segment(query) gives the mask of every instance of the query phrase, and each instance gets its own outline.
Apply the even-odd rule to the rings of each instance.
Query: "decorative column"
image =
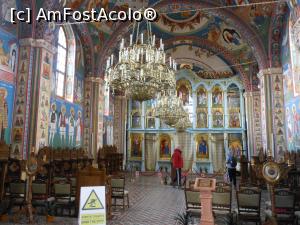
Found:
[[[227,90],[225,90],[224,93],[224,99],[223,97],[224,101],[224,108],[223,106],[224,112],[224,127],[227,128],[229,127],[229,116],[228,109],[227,104],[228,106],[227,99]]]
[[[102,78],[98,77],[87,77],[85,80],[85,86],[88,86],[88,89],[85,89],[86,93],[85,97],[85,103],[84,107],[85,113],[85,117],[86,121],[84,122],[90,121],[90,126],[85,126],[84,139],[84,143],[89,145],[90,147],[85,149],[89,151],[90,156],[97,160],[97,154],[98,150],[103,144],[103,129],[104,97],[104,82]],[[87,134],[90,133],[90,139]],[[89,107],[92,105],[93,107]]]
[[[241,128],[245,129],[245,109],[244,98],[242,90],[240,90],[240,120]]]
[[[210,89],[208,92],[208,128],[212,128],[213,127],[212,118],[212,110],[211,112],[212,106],[212,93]]]
[[[193,129],[197,128],[197,104],[198,106],[197,97],[197,91],[194,91],[192,92],[193,104],[194,102],[193,107]]]
[[[53,56],[55,49],[52,45],[44,40],[40,39],[25,38],[19,40],[20,45],[19,52],[18,70],[16,82],[16,96],[14,108],[14,114],[12,134],[12,153],[11,157],[23,159],[27,159],[32,147],[35,147],[35,151],[38,151],[38,148],[48,145],[48,127],[50,103],[52,66]]]
[[[282,68],[271,68],[263,70],[259,71],[259,76],[261,88],[261,99],[262,137],[263,147],[266,149],[271,149],[274,157],[276,158],[283,153],[286,148],[285,132],[284,125],[284,106],[283,85],[283,81]]]
[[[114,126],[113,131],[114,129],[113,137],[114,145],[117,146],[118,151],[123,154],[124,150],[123,148],[126,136],[126,127],[123,125],[126,124],[126,120],[127,110],[126,111],[127,106],[127,102],[125,97],[123,96],[116,96],[114,102]]]
[[[253,156],[257,155],[258,150],[262,147],[262,134],[261,127],[262,129],[261,118],[261,95],[260,91],[250,91],[244,93],[245,101],[245,109],[247,129],[247,137],[248,143],[247,141],[248,149],[248,159],[249,159]]]
[[[145,136],[146,135],[142,134],[142,144],[141,142],[142,148],[142,158],[141,167],[141,171],[144,172],[145,170]]]
[[[90,77],[86,77],[85,79],[84,92],[84,120],[83,147],[85,151],[89,152],[90,149],[91,151],[92,146],[93,132],[92,127],[93,129],[92,117],[93,119],[93,113],[94,93],[96,91],[93,87],[93,79]]]
[[[51,82],[53,62],[53,56],[55,52],[55,47],[50,44],[44,40],[35,40],[35,52],[36,58],[41,60],[35,61],[34,80],[34,87],[31,89],[37,94],[33,94],[32,99],[32,110],[31,117],[32,115],[30,132],[29,151],[34,145],[36,154],[40,150],[38,149],[49,145],[48,140],[49,122],[50,118],[48,118],[49,112],[50,110]]]
[[[224,144],[225,156],[227,156],[228,150],[228,145],[229,147],[228,140],[228,134],[226,133],[224,133]]]

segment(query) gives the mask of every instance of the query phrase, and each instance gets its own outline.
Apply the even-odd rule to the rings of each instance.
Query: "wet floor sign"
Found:
[[[80,202],[80,207],[79,224],[82,225],[105,225],[106,223],[105,197],[105,188],[104,186],[100,186],[98,187],[81,187]]]

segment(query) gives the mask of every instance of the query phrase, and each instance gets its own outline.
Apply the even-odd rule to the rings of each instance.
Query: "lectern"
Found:
[[[212,191],[214,191],[216,186],[216,179],[206,178],[196,178],[195,184],[194,185],[194,189],[200,191],[201,209],[201,217],[200,224],[203,225],[214,225],[214,219],[212,209]]]

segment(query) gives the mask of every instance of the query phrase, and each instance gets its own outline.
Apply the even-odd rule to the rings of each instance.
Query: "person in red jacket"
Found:
[[[183,163],[182,152],[180,148],[181,147],[176,147],[172,156],[172,166],[176,171],[176,176],[174,180],[173,181],[173,185],[177,181],[178,188],[181,187],[181,170],[183,166]]]

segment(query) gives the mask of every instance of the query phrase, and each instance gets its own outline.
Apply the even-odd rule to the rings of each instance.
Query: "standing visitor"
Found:
[[[174,186],[176,183],[174,182],[178,182],[177,183],[178,188],[181,187],[181,170],[183,166],[182,150],[181,152],[180,147],[176,147],[172,156],[172,166],[176,171],[176,175],[174,180],[173,181]]]
[[[230,183],[234,185],[235,189],[236,187],[236,171],[237,161],[236,157],[235,157],[232,149],[231,148],[227,156],[227,158],[226,165],[227,163],[228,174],[230,181]]]

